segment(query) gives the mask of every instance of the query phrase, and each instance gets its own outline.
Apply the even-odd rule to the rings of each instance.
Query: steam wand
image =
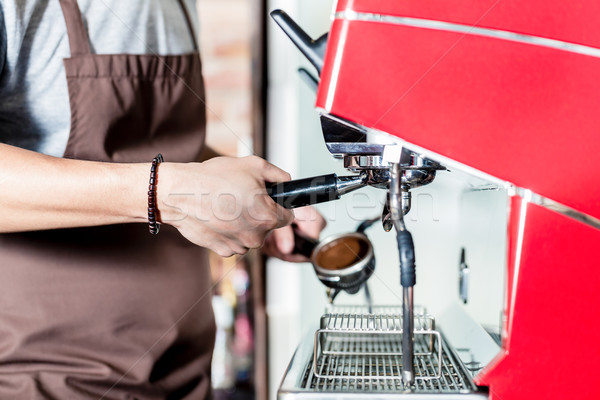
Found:
[[[390,211],[393,224],[397,232],[397,240],[400,262],[400,272],[401,284],[403,289],[402,344],[402,353],[403,357],[402,366],[402,380],[406,386],[411,386],[414,382],[414,367],[413,363],[414,347],[413,339],[414,317],[413,288],[416,282],[414,245],[411,234],[406,228],[403,217],[404,213],[402,207],[402,196],[408,189],[402,187],[402,172],[397,162],[390,165]]]

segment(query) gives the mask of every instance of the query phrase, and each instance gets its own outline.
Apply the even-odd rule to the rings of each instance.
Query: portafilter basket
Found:
[[[339,291],[343,290],[351,294],[355,294],[373,273],[375,266],[375,260],[372,243],[364,233],[358,232],[336,234],[319,241],[303,236],[294,226],[295,245],[294,252],[304,255],[310,259],[317,276],[324,285],[334,290],[334,294],[329,296],[331,301]]]

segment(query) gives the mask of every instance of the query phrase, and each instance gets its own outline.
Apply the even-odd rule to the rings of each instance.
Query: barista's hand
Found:
[[[157,186],[157,198],[162,222],[173,225],[189,240],[198,245],[208,248],[225,257],[235,254],[245,254],[249,248],[258,248],[262,246],[266,235],[274,229],[290,224],[294,217],[293,213],[276,204],[266,193],[265,182],[280,182],[290,180],[289,174],[260,158],[252,156],[242,158],[216,157],[202,163],[179,164],[173,163],[164,163],[160,165]]]
[[[294,236],[291,226],[288,226],[275,230],[268,235],[262,249],[264,253],[270,256],[276,257],[289,262],[306,262],[310,261],[305,256],[297,254],[292,254],[294,247]],[[321,232],[326,227],[326,221],[315,208],[308,206],[295,209],[295,218],[293,222],[297,225],[299,231],[301,231],[305,236],[318,239]]]

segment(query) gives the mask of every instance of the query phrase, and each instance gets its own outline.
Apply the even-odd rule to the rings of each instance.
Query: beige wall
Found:
[[[248,0],[197,0],[200,23],[200,45],[203,62],[203,70],[207,93],[207,120],[208,144],[215,149],[227,155],[246,155],[252,153],[251,114],[251,82],[250,39],[252,26],[251,11],[252,2]]]

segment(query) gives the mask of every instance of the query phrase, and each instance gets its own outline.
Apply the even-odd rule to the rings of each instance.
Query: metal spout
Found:
[[[339,289],[327,288],[326,293],[329,303],[329,304],[333,304],[334,301],[337,296],[341,291],[341,289]]]
[[[405,216],[411,209],[412,199],[412,195],[410,191],[408,190],[402,190],[401,193],[401,203],[402,215]]]
[[[360,175],[354,176],[342,176],[337,178],[337,190],[340,196],[341,195],[348,193],[363,187],[367,185],[368,181],[368,175],[365,173],[361,173]]]

